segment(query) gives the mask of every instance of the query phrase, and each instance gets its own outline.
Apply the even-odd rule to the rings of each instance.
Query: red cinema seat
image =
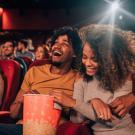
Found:
[[[66,122],[58,127],[56,134],[57,135],[92,135],[90,131],[87,127],[87,126],[80,124],[76,124],[69,121],[67,122]]]
[[[27,66],[27,70],[29,67],[32,63],[33,62],[30,58],[26,57],[21,57],[19,58],[23,59]]]
[[[4,93],[2,103],[0,110],[3,111],[8,111],[11,104],[14,100],[16,96],[19,89],[20,82],[19,82],[21,77],[20,72],[21,68],[19,64],[20,63],[15,62],[17,61],[11,60],[0,60],[0,67],[2,70],[4,77],[5,84],[4,88],[5,86]]]
[[[33,66],[38,66],[51,63],[51,61],[47,59],[42,59],[44,60],[36,60],[31,64],[29,68],[31,68]]]

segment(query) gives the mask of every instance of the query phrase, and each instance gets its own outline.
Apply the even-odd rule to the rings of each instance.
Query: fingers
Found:
[[[108,106],[107,111],[107,118],[104,120],[111,120],[112,116],[112,114],[110,108]]]
[[[101,113],[100,118],[101,118],[105,120],[110,120],[112,115],[110,109],[106,104],[103,108],[102,106],[102,109],[100,113]]]
[[[93,99],[91,102],[94,109],[96,113],[98,118],[105,120],[110,120],[112,116],[112,115],[109,105],[105,104],[104,102],[99,99]]]
[[[127,109],[125,105],[120,98],[115,99],[111,104],[111,107],[114,114],[115,115],[119,117],[120,115],[120,117],[124,117],[127,112]]]
[[[54,90],[52,91],[48,94],[54,97],[54,101],[60,103],[62,102],[62,93],[61,92],[57,90]]]
[[[41,94],[36,90],[31,90],[32,94]]]
[[[125,108],[118,113],[118,114],[120,117],[124,117],[126,115],[127,111]]]
[[[110,104],[111,108],[115,108],[121,104],[121,100],[118,98],[117,98]]]
[[[95,110],[97,117],[102,119],[104,116],[102,112],[103,111],[97,110],[95,107],[94,111]]]
[[[118,114],[119,112],[125,108],[124,104],[121,104],[115,108],[114,111],[114,112]]]
[[[36,90],[30,90],[25,93],[26,94],[41,94]]]

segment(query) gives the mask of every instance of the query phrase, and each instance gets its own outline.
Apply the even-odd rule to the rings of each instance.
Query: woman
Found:
[[[37,60],[48,59],[49,57],[47,49],[42,45],[38,45],[35,52],[35,60]]]
[[[131,75],[135,70],[135,61],[134,63],[135,56],[129,50],[125,41],[117,30],[109,26],[92,25],[92,26],[82,29],[84,46],[83,49],[83,55],[82,59],[83,69],[83,78],[81,78],[75,82],[73,99],[68,97],[66,94],[58,92],[59,91],[54,90],[52,94],[55,98],[55,101],[65,106],[70,107],[79,112],[86,117],[96,122],[92,128],[95,135],[109,135],[107,134],[116,135],[121,135],[119,134],[127,135],[127,134],[131,135],[135,135],[135,127],[129,114],[124,115],[126,116],[119,117],[122,115],[115,111],[111,106],[112,101],[116,99],[117,97],[131,93],[132,89]]]

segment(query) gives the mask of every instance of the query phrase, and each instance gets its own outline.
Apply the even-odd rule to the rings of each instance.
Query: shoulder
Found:
[[[80,86],[85,84],[85,83],[83,75],[80,73],[78,73],[75,80],[74,86],[77,86],[75,87]]]
[[[75,82],[79,82],[78,81],[83,79],[83,73],[82,75],[79,71],[78,73],[77,71],[76,76]]]

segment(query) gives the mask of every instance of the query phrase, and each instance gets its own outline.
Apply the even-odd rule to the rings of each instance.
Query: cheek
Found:
[[[38,55],[38,52],[35,52],[35,55]]]
[[[86,65],[86,60],[83,60],[82,58],[82,63],[85,67]]]
[[[94,63],[94,67],[97,68],[98,68],[98,63]]]

